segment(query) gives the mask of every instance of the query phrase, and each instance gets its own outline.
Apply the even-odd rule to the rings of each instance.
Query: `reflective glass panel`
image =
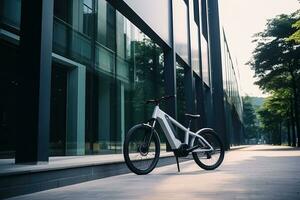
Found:
[[[145,101],[149,99],[158,98],[164,95],[164,74],[163,51],[159,46],[104,0],[93,1],[89,0],[76,1],[56,0],[55,5],[54,34],[53,45],[54,51],[57,55],[53,66],[52,93],[51,129],[50,146],[51,155],[69,155],[102,154],[121,153],[125,135],[132,126],[138,123],[144,122],[152,117],[153,105],[146,105]]]
[[[20,28],[21,14],[21,0],[1,0],[0,3],[0,23],[2,23],[12,27],[18,29]]]
[[[193,0],[191,0],[189,1],[190,11],[190,26],[191,48],[191,62],[193,71],[200,76],[201,76],[200,72],[199,47],[199,33],[198,26],[195,21],[194,12],[194,7]]]
[[[186,107],[185,88],[184,82],[185,76],[185,70],[182,64],[176,62],[176,82],[177,100],[177,118],[178,120],[181,124],[185,125],[185,119],[184,115],[186,112]]]
[[[91,38],[93,22],[92,20],[93,16],[91,9],[87,12],[85,12],[87,6],[83,3],[86,1],[84,1],[54,0],[54,13],[53,36],[53,51],[56,53],[88,66],[91,62],[92,50],[92,43]]]
[[[210,75],[209,66],[208,49],[208,45],[206,40],[202,34],[201,35],[201,55],[202,67],[202,79],[209,87],[210,83]]]
[[[173,1],[174,19],[174,31],[175,39],[176,51],[181,58],[187,63],[189,63],[188,56],[189,51],[188,42],[188,13],[187,6],[184,1],[185,0],[175,0]]]

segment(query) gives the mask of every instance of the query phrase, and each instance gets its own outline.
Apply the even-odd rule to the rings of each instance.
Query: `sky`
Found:
[[[261,32],[265,29],[265,25],[268,19],[274,18],[276,15],[283,14],[289,14],[300,8],[300,3],[296,0],[219,0],[220,18],[221,23],[224,29],[232,56],[232,57],[237,63],[240,76],[240,84],[242,97],[246,95],[264,97],[269,94],[263,94],[261,90],[254,84],[255,80],[253,77],[254,73],[251,71],[250,66],[245,65],[251,58],[252,53],[255,47],[255,44],[251,42],[255,33]]]

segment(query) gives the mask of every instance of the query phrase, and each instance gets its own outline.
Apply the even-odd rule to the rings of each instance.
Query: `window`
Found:
[[[92,34],[93,18],[93,7],[92,0],[84,0],[83,3],[83,33],[89,36],[93,35]]]
[[[60,17],[68,17],[65,21],[56,17],[54,21],[54,52],[61,55],[67,59],[82,65],[85,70],[68,66],[53,66],[53,70],[58,76],[52,79],[53,105],[52,120],[59,120],[62,128],[55,132],[57,127],[53,124],[53,130],[50,137],[52,141],[51,148],[52,155],[69,155],[121,153],[125,134],[134,124],[144,122],[150,118],[153,110],[153,106],[144,104],[145,100],[164,96],[164,74],[163,51],[157,44],[142,32],[104,0],[96,0],[97,6],[93,7],[93,0],[83,1],[80,11],[67,16],[60,15]],[[71,8],[78,7],[78,1],[66,1],[68,4],[59,4]],[[73,112],[78,113],[79,111],[83,113],[80,120],[74,119],[68,120]],[[69,131],[75,124],[84,126],[83,130]],[[90,36],[91,30],[95,31],[95,38]],[[81,92],[76,93],[80,88]],[[73,103],[71,108],[69,103]],[[73,102],[81,102],[76,104]],[[56,116],[60,114],[60,118]]]
[[[183,124],[185,123],[185,119],[184,115],[186,112],[186,107],[185,88],[185,69],[183,65],[181,63],[177,62],[176,62],[176,82],[177,100],[177,118],[180,123]]]
[[[189,62],[188,53],[189,55],[188,36],[188,13],[187,6],[184,1],[185,0],[174,0],[173,2],[174,8],[173,6],[174,20],[174,33],[175,37],[176,53],[188,64]]]
[[[0,24],[4,24],[12,28],[20,30],[21,12],[21,0],[1,0],[0,3]]]
[[[208,27],[207,18],[207,4],[206,0],[201,0],[201,16],[200,18],[202,26],[202,33],[204,37],[204,39],[205,37],[207,41],[208,38],[208,32],[207,25]]]
[[[209,61],[208,46],[207,41],[203,35],[201,33],[201,58],[202,64],[201,62],[202,70],[202,78],[205,83],[209,86],[210,84],[210,76],[209,65]]]
[[[193,0],[188,1],[190,2],[189,6],[190,6],[190,26],[191,50],[191,62],[193,71],[200,76],[201,76],[200,72],[199,47],[199,31],[197,23],[195,22],[194,7]]]

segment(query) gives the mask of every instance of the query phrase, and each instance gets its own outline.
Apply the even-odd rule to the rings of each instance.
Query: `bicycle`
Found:
[[[178,172],[180,172],[178,157],[187,157],[191,152],[195,162],[202,168],[206,170],[213,170],[220,166],[224,158],[224,148],[220,139],[214,130],[210,128],[203,128],[196,132],[190,131],[191,120],[199,118],[201,116],[186,113],[185,116],[189,118],[189,123],[187,128],[182,125],[159,108],[160,102],[175,97],[174,95],[170,96],[165,96],[158,99],[150,100],[146,101],[146,104],[154,103],[155,107],[151,119],[144,123],[133,126],[128,132],[124,140],[123,151],[125,162],[129,169],[136,174],[141,175],[148,174],[154,169],[158,162],[160,153],[160,140],[157,131],[154,129],[157,121],[161,127],[172,150],[176,158]],[[184,141],[182,142],[176,138],[174,133],[176,133],[174,125],[185,132]]]

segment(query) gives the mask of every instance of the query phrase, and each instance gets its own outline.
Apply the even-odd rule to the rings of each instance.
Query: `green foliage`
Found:
[[[243,97],[243,119],[245,131],[245,138],[248,139],[256,138],[259,127],[258,126],[258,122],[257,117],[255,111],[251,102],[251,98],[247,96],[245,97]]]
[[[263,130],[269,132],[271,140],[277,142],[282,129],[281,125],[285,122],[287,118],[291,118],[289,108],[294,107],[296,125],[298,128],[298,132],[300,131],[298,114],[299,112],[300,70],[300,47],[299,43],[300,13],[300,9],[290,15],[279,15],[272,19],[268,20],[264,31],[255,35],[254,41],[257,45],[253,53],[253,57],[248,63],[255,72],[255,77],[258,79],[255,83],[263,90],[272,94],[263,105],[261,109],[258,111],[260,122],[261,120]],[[291,102],[295,102],[293,106],[290,105]]]
[[[289,117],[290,109],[289,111],[290,106],[290,102],[291,94],[292,93],[287,90],[280,90],[282,91],[273,92],[271,96],[266,99],[262,106],[258,111],[259,119],[261,123],[261,129],[270,136],[266,137],[270,139],[270,143],[280,144],[281,142],[281,124],[285,121],[282,119],[288,119]]]
[[[298,75],[297,71],[300,69],[299,61],[300,57],[300,50],[294,42],[288,39],[294,32],[295,30],[292,25],[299,19],[299,12],[296,12],[290,15],[280,15],[271,20],[269,20],[267,24],[267,28],[262,32],[255,35],[255,41],[257,45],[253,53],[253,58],[248,63],[252,68],[255,72],[255,76],[259,79],[256,83],[262,90],[268,91],[291,87],[292,75]]]
[[[299,69],[300,48],[298,48],[295,42],[287,39],[294,33],[295,30],[292,25],[292,24],[296,22],[299,17],[299,11],[290,16],[286,15],[280,15],[273,19],[268,21],[267,27],[263,32],[256,34],[256,38],[254,41],[258,43],[253,53],[253,57],[249,63],[255,72],[255,76],[259,80],[255,83],[262,89],[267,91],[290,87],[291,84],[292,74],[298,74],[296,73]]]
[[[300,20],[297,21],[291,26],[297,30],[290,36],[289,35],[288,41],[293,41],[298,44],[300,44]]]

